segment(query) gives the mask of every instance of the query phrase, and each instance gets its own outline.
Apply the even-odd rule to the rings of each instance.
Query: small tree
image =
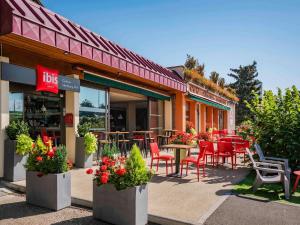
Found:
[[[212,81],[217,84],[219,80],[220,75],[218,75],[220,74],[214,71],[212,73],[211,71],[210,77],[209,77],[211,81]]]
[[[225,79],[224,78],[220,78],[218,82],[218,85],[222,88],[224,88],[225,84]]]
[[[185,67],[186,68],[192,70],[190,69],[195,69],[198,65],[198,60],[194,57],[188,54],[187,53],[187,58],[184,65]]]

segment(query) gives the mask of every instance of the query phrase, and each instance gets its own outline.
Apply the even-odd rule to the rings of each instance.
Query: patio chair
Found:
[[[208,156],[212,157],[211,158],[211,163],[213,167],[215,165],[215,161],[216,153],[214,149],[214,145],[213,142],[209,141],[200,141],[199,144],[201,146],[208,146],[206,147],[205,156],[205,161],[206,165],[208,161]]]
[[[193,164],[196,166],[197,170],[197,174],[198,182],[200,181],[199,177],[200,171],[199,173],[199,168],[202,167],[203,171],[203,177],[205,177],[205,154],[207,146],[199,143],[199,150],[198,157],[189,156],[181,160],[181,170],[180,174],[182,178],[183,166],[185,163],[186,165],[186,175],[188,175],[188,173],[189,163]]]
[[[283,165],[283,169],[284,169],[289,180],[290,181],[291,168],[289,167],[288,163],[288,159],[283,158],[269,157],[265,157],[261,148],[259,144],[255,143],[254,146],[257,154],[258,154],[260,162],[267,162],[277,164]]]
[[[157,160],[157,164],[156,171],[158,171],[159,161],[161,160],[165,161],[166,167],[166,175],[168,175],[168,161],[170,161],[170,163],[172,174],[173,172],[173,161],[175,158],[174,156],[170,155],[161,155],[158,146],[159,145],[155,142],[151,142],[153,143],[150,143],[151,163],[150,167],[152,170],[153,161],[156,160]]]
[[[289,199],[290,195],[290,183],[288,178],[283,168],[283,165],[270,163],[268,162],[256,162],[253,158],[252,154],[248,148],[246,148],[247,153],[253,165],[253,168],[256,172],[256,178],[253,185],[253,191],[256,192],[259,187],[263,184],[283,183],[283,189],[284,187],[285,197],[287,199]]]
[[[217,144],[217,151],[216,155],[217,161],[217,166],[218,168],[219,160],[221,157],[223,160],[223,162],[225,162],[225,158],[231,158],[231,161],[232,169],[234,169],[236,162],[236,156],[234,150],[234,148],[232,142],[218,141]]]

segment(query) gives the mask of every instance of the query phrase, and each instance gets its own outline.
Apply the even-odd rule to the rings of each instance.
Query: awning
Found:
[[[210,106],[220,109],[224,110],[228,110],[229,112],[230,108],[230,107],[223,105],[219,103],[210,101],[206,99],[202,98],[198,96],[196,96],[189,94],[189,98],[192,100],[202,103],[203,103]]]
[[[131,92],[143,95],[157,99],[162,100],[170,100],[170,96],[165,95],[146,89],[133,85],[123,82],[112,79],[107,78],[100,76],[88,73],[89,72],[84,72],[84,80],[90,81],[93,82],[100,84],[104,86],[115,88]]]

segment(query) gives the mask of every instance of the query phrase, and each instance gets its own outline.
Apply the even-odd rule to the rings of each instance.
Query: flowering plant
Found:
[[[207,141],[211,140],[211,134],[207,132],[201,132],[195,137],[199,140],[203,140]]]
[[[250,141],[250,143],[254,141],[254,131],[251,121],[245,121],[241,123],[236,129],[236,131],[237,135],[241,136],[244,140],[246,140]]]
[[[152,176],[152,172],[147,168],[144,160],[143,159],[139,149],[136,145],[133,145],[130,155],[127,159],[124,157],[110,157],[104,156],[101,160],[98,168],[97,168],[94,173],[93,169],[89,169],[85,172],[88,174],[94,174],[94,180],[98,186],[108,184],[112,184],[118,190],[122,190],[127,188],[141,185],[146,184],[150,180]]]
[[[194,124],[192,122],[188,121],[187,120],[186,127],[186,132],[192,134],[192,135],[196,135],[196,131],[194,127]]]
[[[68,170],[68,166],[66,158],[67,154],[65,146],[62,145],[57,147],[52,147],[52,144],[50,139],[44,138],[45,143],[40,137],[38,137],[36,141],[32,146],[33,148],[28,157],[27,162],[25,166],[26,167],[28,171],[34,171],[41,172],[37,175],[40,176],[50,173],[62,173],[67,171]]]
[[[182,132],[181,132],[177,134],[172,138],[171,143],[176,144],[190,145],[194,144],[194,135],[190,133]]]

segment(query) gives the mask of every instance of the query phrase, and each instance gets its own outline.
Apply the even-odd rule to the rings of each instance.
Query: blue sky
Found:
[[[300,89],[300,1],[294,0],[254,0],[250,1],[230,0],[143,0],[112,0],[108,1],[102,0],[63,0],[43,0],[46,7],[99,34],[165,66],[183,64],[187,53],[193,55],[206,65],[206,77],[212,71],[218,71],[227,81],[231,81],[227,75],[230,69],[249,64],[254,60],[258,62],[259,79],[263,81],[263,89],[287,88],[294,84]]]

